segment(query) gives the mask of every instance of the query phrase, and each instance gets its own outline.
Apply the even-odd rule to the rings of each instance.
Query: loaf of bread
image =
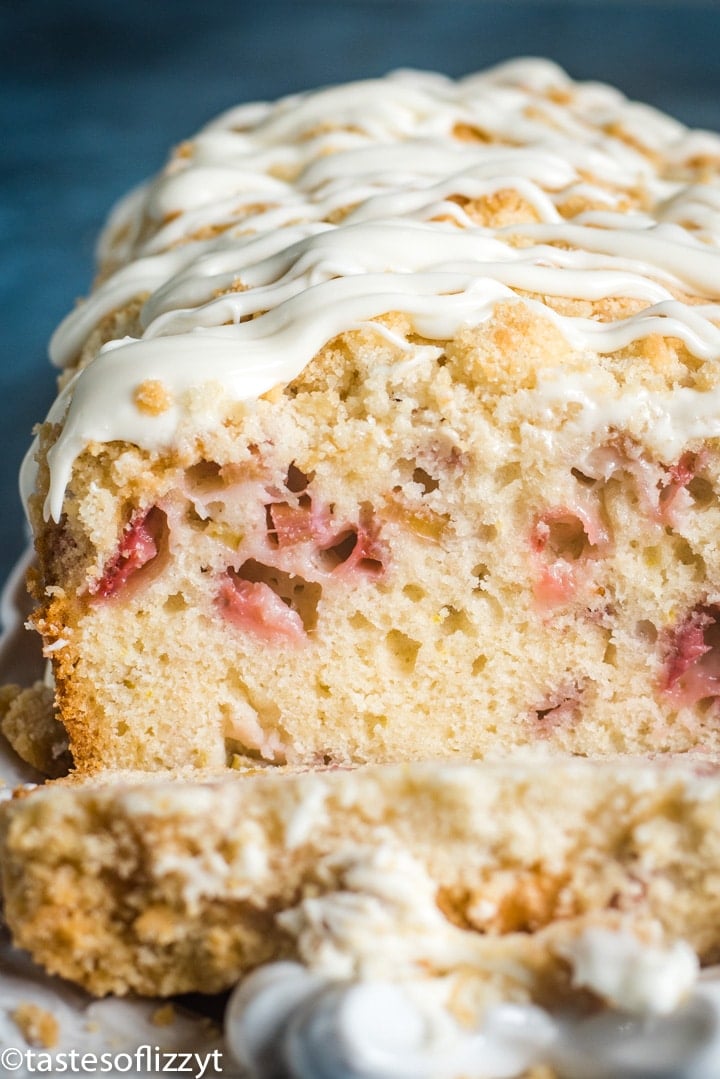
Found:
[[[30,585],[52,680],[0,693],[1,729],[25,760],[59,778],[0,804],[0,861],[5,915],[16,942],[46,968],[100,995],[234,992],[227,1014],[227,1046],[249,1075],[437,1079],[641,1074],[720,1073],[720,982],[698,971],[720,960],[720,193],[720,142],[594,83],[576,83],[551,63],[524,59],[457,81],[415,71],[231,110],[176,149],[163,172],[116,207],[101,239],[96,287],[57,330],[50,353],[62,370],[59,395],[26,460],[22,480],[39,560]]]
[[[162,175],[133,193],[112,215],[101,243],[99,283],[56,332],[51,355],[63,369],[62,389],[23,471],[40,563],[33,620],[54,668],[57,704],[77,769],[216,767],[252,762],[312,766],[428,758],[477,758],[534,744],[579,755],[717,753],[720,620],[720,369],[719,138],[693,131],[603,85],[575,83],[550,63],[522,60],[459,81],[411,72],[229,111],[175,151]]]

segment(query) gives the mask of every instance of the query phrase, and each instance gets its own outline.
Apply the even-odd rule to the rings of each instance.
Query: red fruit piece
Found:
[[[385,552],[377,538],[378,527],[373,522],[371,509],[361,507],[359,524],[342,524],[333,519],[331,509],[302,494],[296,506],[285,501],[266,505],[267,531],[270,541],[282,550],[306,543],[312,543],[315,553],[319,553],[325,570],[336,571],[340,574],[354,570],[373,576],[379,575],[384,569]]]
[[[570,683],[558,687],[555,692],[551,693],[541,705],[533,710],[535,732],[537,737],[551,737],[557,729],[571,726],[577,718],[579,710],[582,687],[574,683]]]
[[[681,455],[678,461],[667,470],[667,478],[658,494],[658,514],[660,520],[672,525],[677,512],[691,502],[685,490],[703,465],[705,460],[705,454],[688,451]]]
[[[665,669],[662,681],[663,690],[673,696],[679,705],[690,706],[701,700],[720,696],[720,608],[716,606],[700,606],[690,611],[686,618],[669,633]]]
[[[541,608],[546,608],[568,603],[575,595],[578,585],[577,575],[575,566],[562,560],[558,560],[542,568],[534,585],[534,597]]]
[[[385,552],[378,541],[374,530],[361,524],[356,527],[350,527],[338,535],[329,546],[322,548],[323,553],[329,565],[331,560],[335,562],[332,571],[338,575],[343,575],[358,572],[364,573],[371,577],[378,577],[383,573]]]
[[[587,558],[597,557],[609,543],[609,536],[597,513],[578,504],[572,507],[560,506],[549,509],[537,519],[531,531],[529,540],[536,566],[536,578],[534,586],[535,599],[542,609],[569,602],[587,574],[585,563]]]
[[[319,544],[332,543],[334,538],[329,511],[323,507],[317,507],[308,496],[302,496],[297,505],[292,505],[287,502],[272,503],[266,507],[268,522],[268,532],[270,539],[275,541],[280,548],[287,548],[303,542],[312,541]]]
[[[225,617],[243,631],[250,631],[272,644],[303,640],[306,635],[301,617],[265,582],[247,580],[229,568],[221,584],[217,602]]]
[[[149,511],[136,513],[125,527],[116,554],[107,562],[102,576],[91,589],[92,594],[105,598],[116,597],[133,575],[153,560],[158,555],[160,538],[165,524],[165,514],[157,507],[152,507]]]

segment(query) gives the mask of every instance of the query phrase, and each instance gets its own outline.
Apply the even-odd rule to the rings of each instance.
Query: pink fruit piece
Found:
[[[548,509],[536,520],[530,535],[530,546],[536,566],[536,579],[534,585],[535,600],[541,608],[548,608],[569,602],[587,575],[586,561],[597,556],[608,546],[609,536],[597,513],[579,503],[571,507],[561,506]]]
[[[232,569],[228,570],[221,583],[217,602],[225,617],[241,630],[252,632],[272,645],[290,641],[297,642],[307,637],[300,615],[264,581],[253,581],[245,579]]]
[[[672,696],[680,706],[692,706],[701,700],[720,696],[720,606],[707,605],[693,608],[681,623],[667,633],[665,666],[661,683],[662,689]]]
[[[106,564],[102,577],[91,587],[91,594],[105,598],[117,597],[131,578],[141,569],[155,559],[159,551],[160,538],[165,525],[165,514],[156,506],[147,511],[138,511],[133,515],[123,531],[117,551]]]

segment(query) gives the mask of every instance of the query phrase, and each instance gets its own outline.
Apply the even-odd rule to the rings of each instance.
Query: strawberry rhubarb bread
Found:
[[[309,766],[436,757],[477,758],[539,742],[549,751],[597,756],[720,751],[720,143],[596,83],[576,83],[552,64],[526,59],[457,81],[417,71],[233,109],[178,147],[160,176],[135,191],[113,212],[100,243],[98,284],[57,330],[50,352],[62,370],[61,391],[25,464],[23,481],[39,557],[33,619],[53,666],[58,710],[78,769],[216,767],[252,762]]]
[[[420,1079],[509,1079],[535,1064],[553,1065],[564,1078],[691,1074],[685,1071],[625,1070],[630,1061],[674,1063],[715,1043],[714,1068],[691,1075],[715,1077],[720,1053],[720,983],[710,967],[720,956],[720,779],[689,764],[516,761],[372,766],[292,774],[283,769],[191,779],[125,774],[56,782],[6,801],[0,813],[0,849],[6,917],[18,942],[46,966],[96,993],[217,992],[259,967],[235,992],[225,1019],[228,1042],[253,1076],[287,1075],[299,1079],[349,1074],[365,1079],[402,1075]],[[305,1059],[304,1068],[270,1067],[270,1055]]]

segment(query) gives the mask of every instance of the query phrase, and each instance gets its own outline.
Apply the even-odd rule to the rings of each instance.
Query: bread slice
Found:
[[[467,984],[460,996],[477,1010],[494,1000],[531,1001],[557,1009],[570,994],[581,1001],[567,956],[589,928],[626,932],[653,946],[690,948],[704,965],[720,957],[720,779],[683,764],[534,763],[418,764],[300,773],[272,769],[249,775],[206,776],[196,780],[132,774],[82,781],[57,781],[2,804],[0,854],[6,917],[16,942],[50,971],[78,983],[95,994],[216,992],[231,986],[254,967],[277,959],[296,959],[329,977],[412,981],[447,977]]]

